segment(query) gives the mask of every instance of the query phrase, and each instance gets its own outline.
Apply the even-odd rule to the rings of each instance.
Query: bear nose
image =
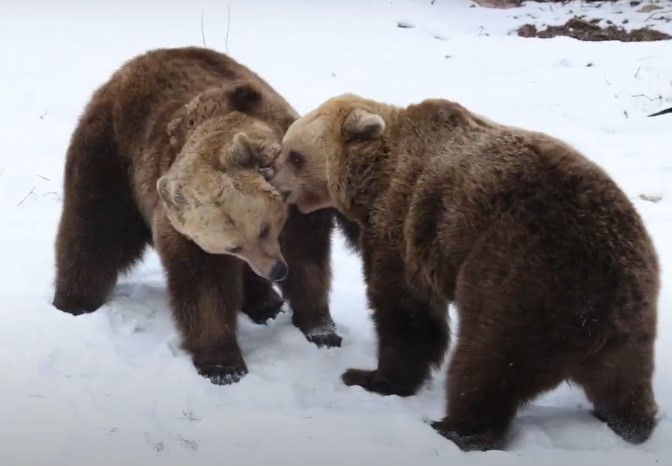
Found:
[[[272,268],[268,277],[268,279],[275,282],[277,281],[281,281],[286,278],[288,270],[287,264],[282,261],[277,261]]]
[[[269,182],[272,180],[274,173],[272,167],[268,166],[264,167],[260,167],[259,170],[265,180],[265,181]]]

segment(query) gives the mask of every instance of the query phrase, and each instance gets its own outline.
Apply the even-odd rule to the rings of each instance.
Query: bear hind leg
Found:
[[[83,117],[71,141],[66,160],[63,207],[56,240],[56,278],[53,305],[60,310],[76,315],[93,312],[107,300],[115,285],[119,273],[126,270],[140,259],[147,244],[151,242],[151,234],[136,206],[130,191],[128,176],[117,156],[112,133],[111,119],[105,117],[105,109],[97,109],[93,106]]]
[[[93,312],[106,302],[116,283],[119,273],[124,272],[140,259],[144,250],[150,239],[150,233],[140,218],[128,218],[134,216],[133,205],[121,206],[121,202],[109,200],[110,202],[101,201],[93,203],[90,208],[110,211],[110,204],[116,204],[115,210],[120,211],[126,208],[128,217],[115,223],[110,220],[104,220],[97,214],[87,219],[79,217],[79,214],[65,213],[60,225],[56,243],[57,253],[57,270],[55,292],[52,305],[61,310],[76,315]]]
[[[433,428],[443,436],[452,441],[463,451],[501,449],[506,445],[510,425],[520,405],[557,386],[563,379],[564,373],[559,364],[559,358],[545,347],[540,347],[539,342],[514,335],[516,329],[507,329],[505,324],[499,328],[488,328],[477,325],[470,329],[463,326],[448,370],[447,391],[447,415],[443,420],[432,423]],[[544,355],[538,358],[528,356],[531,354]]]

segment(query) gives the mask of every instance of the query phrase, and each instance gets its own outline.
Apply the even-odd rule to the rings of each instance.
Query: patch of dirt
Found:
[[[489,8],[498,8],[502,9],[513,8],[521,6],[524,0],[472,0],[473,3],[479,6]],[[536,3],[559,3],[564,4],[572,0],[532,0]],[[600,2],[600,4],[605,3],[612,3],[619,0],[582,0],[587,4]],[[641,3],[641,0],[636,2],[631,2],[637,4]]]
[[[514,8],[518,7],[522,4],[522,0],[471,0],[476,4],[482,7],[491,8],[503,9]]]
[[[576,16],[567,21],[564,25],[556,26],[548,26],[542,30],[538,30],[534,24],[525,24],[518,28],[517,32],[519,36],[524,37],[552,38],[558,36],[565,36],[585,41],[611,41],[632,42],[655,41],[672,39],[669,34],[648,28],[641,28],[628,31],[621,27],[611,24],[605,27],[599,26],[600,19],[595,19],[586,21]]]

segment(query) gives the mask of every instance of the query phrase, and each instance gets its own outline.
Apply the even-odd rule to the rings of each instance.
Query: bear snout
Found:
[[[283,261],[277,261],[272,268],[268,276],[268,280],[275,282],[284,280],[287,276],[288,268],[287,264]]]
[[[259,168],[259,171],[262,175],[265,180],[265,181],[270,182],[272,179],[274,175],[274,171],[272,167],[268,166],[264,166]]]

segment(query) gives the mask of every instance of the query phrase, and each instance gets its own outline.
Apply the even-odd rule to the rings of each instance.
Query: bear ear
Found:
[[[227,166],[231,166],[232,164],[239,167],[248,167],[253,166],[256,162],[256,157],[253,145],[248,136],[243,132],[238,132],[233,136],[231,143],[227,149],[222,155],[222,165]]]
[[[171,183],[167,176],[163,176],[158,179],[156,187],[160,199],[164,202],[169,205],[184,205],[187,203],[185,198],[182,194],[179,188],[174,186],[174,183]]]
[[[233,109],[244,113],[250,111],[260,103],[262,96],[260,91],[254,86],[251,83],[242,81],[237,83],[229,90],[227,95],[230,105]]]
[[[365,140],[377,138],[382,134],[385,129],[385,122],[381,116],[377,114],[369,112],[363,109],[354,109],[346,118],[343,124],[343,130],[346,140]]]

